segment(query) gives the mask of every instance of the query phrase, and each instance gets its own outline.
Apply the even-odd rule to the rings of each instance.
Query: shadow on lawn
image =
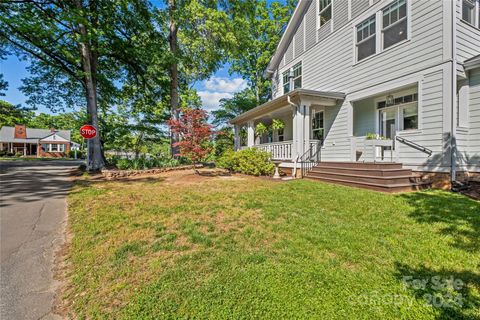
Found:
[[[409,202],[414,211],[409,216],[421,223],[442,223],[446,225],[440,230],[441,234],[452,237],[454,247],[470,252],[480,252],[480,202],[471,199],[466,197],[449,193],[424,193],[421,192],[417,193],[405,194],[401,196]]]
[[[446,269],[434,270],[424,266],[414,268],[404,264],[397,263],[396,268],[397,272],[396,276],[405,286],[408,292],[412,294],[415,299],[422,303],[428,304],[434,307],[439,313],[437,319],[480,319],[479,309],[480,311],[480,274],[476,272],[450,270]],[[476,287],[476,293],[473,291]]]

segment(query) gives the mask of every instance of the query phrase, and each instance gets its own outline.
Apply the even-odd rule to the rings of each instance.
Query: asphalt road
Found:
[[[71,185],[70,170],[76,167],[78,163],[66,161],[0,161],[0,319],[61,319],[51,311],[58,282],[53,279],[54,254],[64,241],[64,233],[66,225],[66,196]]]

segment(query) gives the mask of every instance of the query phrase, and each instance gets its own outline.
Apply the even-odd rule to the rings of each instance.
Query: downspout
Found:
[[[457,150],[456,141],[456,106],[457,76],[456,43],[456,23],[457,19],[456,12],[456,1],[451,1],[452,19],[453,17],[452,24],[452,80],[451,109],[451,126],[450,143],[451,165],[451,183],[453,184],[456,180],[456,154]]]

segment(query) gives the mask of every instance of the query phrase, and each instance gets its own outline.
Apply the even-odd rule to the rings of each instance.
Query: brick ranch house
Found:
[[[71,145],[75,143],[70,140],[71,134],[70,130],[42,129],[32,128],[28,128],[24,125],[15,125],[15,127],[11,127],[5,126],[0,129],[0,151],[6,151],[12,153],[21,153],[25,156],[38,157],[44,157],[53,158],[66,157],[71,149]]]

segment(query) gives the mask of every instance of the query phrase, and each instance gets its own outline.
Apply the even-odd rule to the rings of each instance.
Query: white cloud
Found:
[[[228,92],[217,92],[203,91],[199,91],[197,92],[201,99],[204,107],[209,111],[217,109],[219,107],[219,103],[220,99],[225,98],[232,98],[233,96],[234,95]]]
[[[232,79],[220,77],[212,77],[205,81],[204,85],[207,90],[232,93],[243,90],[247,87],[247,81],[241,78],[232,78]]]

